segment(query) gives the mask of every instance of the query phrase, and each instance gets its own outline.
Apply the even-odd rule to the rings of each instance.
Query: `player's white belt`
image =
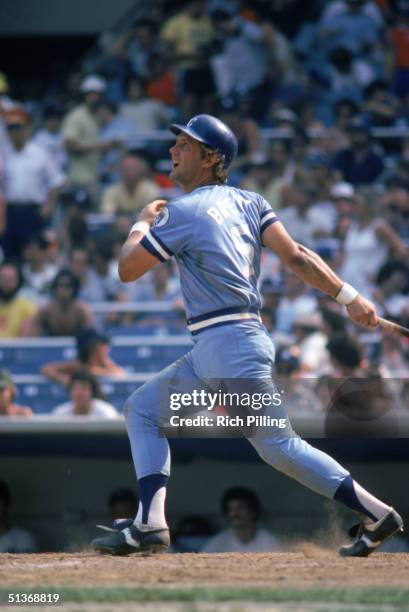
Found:
[[[257,308],[251,308],[233,307],[211,312],[207,314],[192,318],[187,321],[188,330],[194,335],[207,328],[219,326],[251,319],[261,321],[260,315]]]

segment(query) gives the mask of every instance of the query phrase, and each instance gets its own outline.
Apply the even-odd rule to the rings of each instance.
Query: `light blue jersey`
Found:
[[[261,304],[257,283],[260,270],[261,236],[264,230],[278,219],[266,200],[258,194],[222,185],[211,185],[201,187],[169,203],[163,214],[140,243],[162,262],[175,255],[179,265],[181,284],[188,320],[188,328],[194,334],[206,328],[248,318],[256,318]]]

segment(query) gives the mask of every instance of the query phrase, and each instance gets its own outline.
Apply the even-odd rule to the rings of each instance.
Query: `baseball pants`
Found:
[[[191,351],[137,389],[128,399],[125,405],[125,415],[135,469],[138,479],[157,473],[170,475],[170,453],[167,439],[159,434],[162,419],[169,418],[169,392],[188,393],[195,389],[210,388],[214,389],[221,384],[230,391],[243,385],[252,393],[268,393],[272,396],[277,391],[272,376],[274,357],[274,345],[263,326],[256,321],[245,321],[238,323],[206,330],[194,337],[194,345]],[[283,404],[277,406],[271,403],[265,410],[264,414],[276,419],[286,419],[285,428],[258,428],[246,437],[266,463],[320,494],[331,499],[341,483],[350,473],[328,455],[308,444],[293,431]]]

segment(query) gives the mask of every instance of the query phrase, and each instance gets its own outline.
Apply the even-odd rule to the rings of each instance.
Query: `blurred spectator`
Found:
[[[316,192],[312,184],[299,182],[298,180],[288,192],[288,200],[291,196],[291,205],[280,210],[280,219],[292,237],[299,242],[313,248],[316,246],[317,239],[331,234],[333,227],[333,223],[332,214],[328,215],[323,215],[322,210],[316,209],[313,205],[316,200]]]
[[[149,71],[145,86],[147,96],[150,98],[170,107],[176,107],[178,102],[177,98],[176,83],[175,76],[172,71],[169,62],[165,56],[160,54],[153,54],[150,59],[149,66]]]
[[[369,84],[366,88],[364,93],[365,97],[365,101],[362,107],[364,113],[371,126],[390,126],[394,124],[398,116],[400,107],[399,103],[392,93],[389,91],[388,84],[384,79],[377,79]]]
[[[310,372],[317,376],[328,370],[329,356],[326,349],[328,339],[322,329],[323,325],[322,317],[320,313],[316,312],[315,313],[305,314],[301,313],[296,316],[293,323],[294,334],[296,338],[296,343],[299,350],[299,356],[300,366],[303,372]]]
[[[0,481],[0,553],[32,553],[37,552],[37,547],[34,539],[28,531],[17,527],[13,527],[10,516],[11,497],[8,485],[4,481]]]
[[[350,283],[367,298],[371,298],[374,290],[376,275],[381,265],[385,262],[389,248],[396,258],[404,258],[408,256],[409,249],[385,220],[376,216],[376,206],[373,192],[368,192],[356,197],[355,202],[353,220],[346,234],[343,246],[343,261],[339,275],[346,281]]]
[[[395,58],[394,90],[396,94],[402,98],[406,96],[409,92],[409,8],[406,6],[400,9],[397,16],[396,21],[389,30],[389,36],[392,46]]]
[[[331,23],[332,18],[348,13],[348,0],[332,0],[326,4],[321,17],[321,23],[324,27],[326,23]],[[357,1],[357,3],[360,7],[363,14],[372,19],[376,26],[380,29],[383,27],[384,23],[383,15],[377,3],[371,0],[362,0],[361,2]]]
[[[101,398],[101,392],[96,378],[88,372],[79,370],[72,375],[69,385],[69,389],[70,401],[64,403],[54,408],[51,413],[54,416],[63,417],[84,416],[96,418],[118,418],[119,414],[113,406]]]
[[[409,316],[409,301],[408,297],[409,289],[409,267],[404,261],[396,261],[392,259],[387,261],[379,270],[376,280],[377,288],[373,293],[373,297],[377,304],[379,312],[387,317],[394,317]]]
[[[49,156],[51,156],[61,172],[67,171],[67,154],[65,149],[64,136],[62,130],[62,121],[64,114],[64,109],[59,103],[51,103],[44,106],[43,117],[44,125],[36,132],[32,140],[46,150]]]
[[[19,405],[15,401],[17,394],[17,389],[10,374],[5,370],[0,370],[0,417],[31,417],[33,413],[32,409],[28,407]]]
[[[23,251],[23,258],[24,262],[21,269],[23,278],[22,294],[37,303],[43,302],[48,293],[52,282],[57,272],[57,266],[49,261],[47,255],[49,242],[40,234],[30,238],[26,244]]]
[[[91,328],[92,329],[85,329],[77,337],[77,358],[71,361],[67,360],[63,362],[56,362],[45,364],[41,370],[42,375],[49,379],[60,383],[67,386],[69,383],[74,372],[79,370],[88,372],[94,376],[119,377],[125,375],[125,370],[112,360],[109,355],[109,341],[108,337]]]
[[[132,125],[125,119],[118,114],[118,106],[113,102],[103,98],[98,104],[95,113],[100,129],[98,138],[103,143],[117,141],[118,146],[109,150],[102,154],[99,166],[99,175],[100,181],[104,184],[110,184],[119,178],[119,168],[122,150],[125,150],[131,141],[132,137]]]
[[[363,58],[356,57],[348,45],[334,46],[330,53],[328,64],[324,64],[315,70],[321,84],[325,87],[329,103],[341,96],[350,99],[357,103],[361,100],[363,88],[367,87],[376,77],[376,73],[367,60]]]
[[[339,98],[334,105],[334,122],[327,132],[327,144],[329,151],[335,153],[341,150],[348,149],[350,144],[347,131],[348,127],[353,119],[357,116],[359,109],[355,102],[347,98]]]
[[[94,318],[88,306],[77,299],[79,288],[79,281],[75,275],[67,269],[63,269],[58,272],[52,283],[51,289],[52,297],[49,302],[40,307],[34,321],[34,325],[37,335],[56,336],[77,336],[83,329],[91,327],[94,322]]]
[[[199,112],[210,112],[212,108],[214,87],[213,75],[209,63],[209,53],[214,37],[214,30],[211,22],[205,11],[205,0],[191,0],[184,3],[184,8],[175,15],[166,20],[162,28],[160,35],[166,46],[166,55],[172,59],[178,77],[180,90],[179,95],[183,118],[187,119]]]
[[[206,517],[198,515],[188,515],[180,520],[173,534],[172,541],[172,552],[181,553],[185,553],[200,552],[214,533],[212,526]]]
[[[248,116],[248,101],[235,96],[230,96],[225,98],[221,101],[219,115],[221,120],[227,124],[232,130],[236,136],[238,143],[238,149],[237,156],[233,163],[233,167],[241,167],[243,164],[255,162],[263,158],[262,153],[260,131],[256,122]]]
[[[256,192],[263,196],[269,203],[273,210],[278,210],[281,206],[282,177],[280,173],[271,158],[260,157],[259,159],[254,161],[248,165],[248,171],[239,187],[243,189]]]
[[[33,331],[34,318],[37,308],[35,304],[27,299],[19,296],[19,291],[22,285],[22,277],[21,270],[18,264],[6,261],[0,264],[0,338],[11,338],[31,335]]]
[[[52,157],[41,147],[30,138],[30,116],[23,110],[18,108],[8,111],[5,115],[6,125],[10,143],[4,154],[5,169],[4,173],[6,212],[5,233],[3,239],[3,248],[7,257],[20,257],[22,249],[30,236],[41,231],[43,227],[50,219],[58,192],[65,179]]]
[[[94,277],[102,289],[102,300],[106,301],[121,300],[125,295],[125,289],[119,278],[118,273],[117,262],[114,256],[114,246],[112,240],[107,238],[94,239],[91,245],[91,258],[92,266],[88,273],[90,278]]]
[[[380,357],[379,361],[380,365],[380,371],[383,377],[389,379],[407,379],[409,374],[409,363],[408,356],[405,352],[402,340],[395,334],[386,330],[382,330],[382,335]],[[396,387],[400,387],[399,383]]]
[[[93,201],[88,191],[84,189],[67,189],[61,195],[59,200],[60,206],[60,214],[64,221],[58,228],[60,246],[63,253],[69,253],[75,248],[88,248],[89,240],[89,229],[87,221],[87,215],[91,210],[93,205]]]
[[[154,266],[148,275],[149,282],[139,287],[137,283],[130,287],[130,293],[131,299],[137,302],[150,301],[166,301],[175,300],[181,298],[181,293],[179,280],[178,276],[172,274],[172,267],[169,261],[162,264]]]
[[[369,128],[360,120],[352,123],[348,126],[348,134],[351,144],[350,148],[338,152],[334,161],[334,168],[340,172],[344,180],[354,185],[359,185],[373,183],[379,178],[384,169],[384,163],[381,156],[374,149]]]
[[[144,18],[138,20],[116,40],[110,52],[113,57],[123,63],[129,61],[130,67],[122,66],[122,71],[117,75],[130,74],[134,74],[142,78],[148,77],[150,72],[149,67],[150,60],[153,54],[162,52],[162,46],[161,42],[158,38],[156,22],[148,18]]]
[[[364,8],[365,0],[345,0],[343,10],[339,11],[328,11],[324,13],[320,22],[320,35],[327,48],[332,48],[342,45],[348,45],[352,52],[358,56],[363,56],[372,50],[380,41],[380,34],[379,23],[373,17],[373,13],[369,14]]]
[[[309,414],[318,411],[319,408],[313,386],[314,379],[307,378],[302,370],[300,360],[300,352],[297,346],[280,346],[277,351],[275,361],[276,380],[282,393],[283,391],[285,407],[290,415]]]
[[[212,21],[218,41],[219,48],[212,60],[212,66],[215,76],[218,98],[246,94],[249,100],[251,117],[258,121],[263,120],[267,111],[271,94],[273,76],[280,80],[281,69],[285,64],[284,60],[279,63],[279,57],[275,50],[278,42],[285,44],[284,36],[278,34],[271,24],[264,23],[260,24],[244,19],[225,6],[214,10],[211,15]],[[292,54],[287,53],[287,63]]]
[[[7,95],[9,90],[9,84],[8,80],[6,76],[3,72],[0,72],[0,153],[3,153],[5,149],[9,146],[9,141],[5,126],[4,117],[4,113],[17,105],[11,98]]]
[[[132,132],[134,139],[138,139],[138,132],[142,131],[156,130],[162,128],[167,124],[169,117],[165,106],[162,102],[147,95],[146,88],[146,83],[139,77],[133,75],[127,80],[126,91],[126,101],[121,105],[120,112],[120,116],[132,126]]]
[[[283,284],[268,277],[261,282],[260,290],[262,298],[263,310],[268,312],[271,320],[272,328],[275,326],[277,311],[284,289]],[[262,320],[263,318],[263,312],[262,314]],[[268,331],[273,331],[272,329]]]
[[[102,274],[97,273],[91,266],[91,262],[92,252],[86,248],[74,248],[69,255],[68,267],[71,273],[73,273],[79,282],[78,298],[88,303],[105,301],[113,297],[110,291],[114,288],[112,284],[117,280],[116,286],[119,288],[119,279],[113,270],[109,266],[109,261],[104,268],[105,275],[101,269]]]
[[[129,518],[133,518],[136,516],[138,507],[138,499],[135,493],[131,489],[125,488],[117,488],[109,495],[108,505],[110,512],[111,520],[114,521]]]
[[[71,186],[86,188],[96,193],[98,174],[98,170],[101,154],[116,148],[121,145],[121,140],[117,138],[102,142],[98,140],[99,128],[96,113],[101,98],[106,88],[106,82],[97,75],[90,75],[83,80],[80,87],[81,103],[68,113],[64,120],[63,130],[65,142],[69,157],[69,166],[68,175]]]
[[[277,314],[277,330],[286,333],[290,333],[293,328],[294,321],[298,314],[307,314],[315,312],[317,308],[317,303],[316,299],[307,289],[304,283],[292,272],[286,269],[284,272],[284,294],[278,305]]]
[[[243,487],[235,487],[226,491],[221,502],[222,513],[229,523],[231,527],[213,536],[202,549],[201,552],[257,552],[276,551],[282,549],[278,539],[265,529],[259,525],[261,510],[260,502],[256,494],[252,491]]]
[[[107,188],[104,193],[102,199],[101,210],[105,213],[116,214],[125,213],[131,215],[135,219],[137,213],[148,203],[160,197],[161,193],[159,188],[149,177],[149,169],[146,162],[139,156],[129,151],[123,158],[121,162],[121,172],[122,176],[121,181]]]
[[[364,362],[363,357],[363,349],[359,342],[344,332],[340,332],[333,335],[330,339],[327,345],[327,349],[330,355],[331,361],[333,368],[333,374],[337,377],[345,378],[352,377],[360,377],[363,373]]]

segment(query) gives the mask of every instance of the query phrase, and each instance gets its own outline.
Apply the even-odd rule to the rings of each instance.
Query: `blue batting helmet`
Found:
[[[238,146],[236,137],[227,125],[215,117],[207,114],[199,114],[190,119],[186,126],[177,124],[172,124],[169,129],[175,134],[185,133],[196,140],[216,150],[224,159],[224,163],[226,168],[230,165],[237,153]]]

